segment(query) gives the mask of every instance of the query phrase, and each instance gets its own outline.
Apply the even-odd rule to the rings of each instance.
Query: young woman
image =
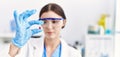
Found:
[[[18,56],[23,57],[81,57],[81,56],[80,52],[71,47],[61,38],[60,39],[60,35],[61,29],[63,29],[66,23],[66,17],[62,8],[58,5],[54,3],[50,3],[46,5],[41,9],[39,16],[39,21],[29,21],[29,22],[25,19],[29,19],[27,18],[29,17],[33,14],[34,14],[35,11],[33,10],[24,12],[18,16],[15,10],[14,15],[17,26],[15,39],[14,37],[12,40],[12,44],[10,46],[9,55],[12,57]],[[42,31],[41,29],[36,29],[30,30],[30,27],[35,24],[39,24],[41,25],[43,29],[44,35],[42,38],[34,39],[30,38],[32,35]]]

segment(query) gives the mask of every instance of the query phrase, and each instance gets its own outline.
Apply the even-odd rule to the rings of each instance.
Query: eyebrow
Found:
[[[41,18],[38,20],[65,20],[62,18]]]

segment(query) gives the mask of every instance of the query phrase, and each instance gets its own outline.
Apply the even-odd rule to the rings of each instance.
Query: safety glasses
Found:
[[[62,18],[41,18],[38,20],[65,20]]]

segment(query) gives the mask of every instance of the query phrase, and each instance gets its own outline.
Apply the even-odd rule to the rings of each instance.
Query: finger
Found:
[[[15,10],[13,14],[16,25],[18,25],[19,21],[17,17],[19,17],[17,15],[17,11]]]
[[[29,22],[29,25],[35,25],[33,24],[40,25],[44,24],[44,22],[42,21],[37,20],[33,20]]]
[[[32,30],[32,35],[36,34],[43,31],[39,29],[32,29],[31,32]]]
[[[31,16],[32,15],[37,11],[35,10],[27,10],[25,13],[25,15],[23,17],[24,20]]]
[[[27,10],[23,12],[19,15],[19,19],[22,21],[24,20],[23,17],[28,15],[25,14],[29,11]]]
[[[25,20],[36,12],[36,10],[27,10],[21,14],[20,15],[20,19],[21,19]]]
[[[41,25],[45,23],[43,21],[35,20],[31,20],[33,21],[29,21],[29,24],[27,28],[30,28],[31,26],[36,24],[37,25]]]

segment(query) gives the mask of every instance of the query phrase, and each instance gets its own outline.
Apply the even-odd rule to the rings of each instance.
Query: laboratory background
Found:
[[[36,9],[37,11],[38,12],[29,18],[30,20],[34,19],[38,19],[39,12],[40,10],[45,4],[50,3],[56,3],[60,5],[63,9],[65,12],[67,18],[67,22],[65,28],[63,29],[62,30],[61,36],[69,45],[78,50],[82,55],[82,57],[120,57],[120,38],[119,40],[120,34],[120,1],[118,0],[8,0],[0,0],[0,37],[0,57],[5,57],[6,54],[9,50],[9,44],[11,43],[11,39],[15,36],[15,28],[16,28],[13,15],[13,11],[16,10],[20,13],[26,10],[32,9]],[[37,27],[36,25],[35,27]],[[41,35],[40,33],[39,35]]]

